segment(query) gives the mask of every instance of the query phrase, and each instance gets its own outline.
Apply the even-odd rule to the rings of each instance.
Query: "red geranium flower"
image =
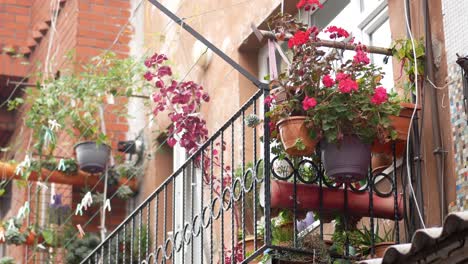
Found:
[[[356,81],[349,78],[343,80],[341,80],[338,85],[338,88],[341,93],[350,93],[353,91],[357,91],[358,89],[358,84]]]
[[[346,38],[350,36],[348,32],[344,29],[339,27],[334,26],[330,26],[323,32],[330,33],[330,36],[328,36],[332,39],[341,38]]]
[[[319,8],[323,8],[323,6],[320,2],[319,0],[301,0],[297,3],[296,7],[299,9],[303,8],[307,11],[312,10],[312,11],[316,9],[317,7]]]
[[[356,47],[356,53],[354,57],[353,58],[353,63],[358,64],[364,64],[366,65],[370,63],[370,60],[367,55],[367,50],[366,46],[359,43]]]
[[[292,48],[295,46],[300,46],[308,42],[310,38],[310,35],[313,31],[314,33],[314,28],[310,28],[305,31],[298,30],[291,39],[289,39],[288,43],[288,47],[291,48]]]
[[[311,108],[314,108],[317,104],[317,102],[315,98],[306,96],[303,101],[302,103],[303,107],[304,110],[306,111]]]
[[[328,87],[332,87],[335,83],[335,81],[333,79],[330,75],[325,75],[322,80],[322,82],[324,86],[330,88]]]
[[[379,105],[387,101],[388,99],[388,95],[386,89],[383,87],[377,87],[374,91],[374,93],[371,99],[371,103],[375,105]]]
[[[340,72],[336,74],[336,81],[340,81],[348,78],[349,76],[350,75]]]

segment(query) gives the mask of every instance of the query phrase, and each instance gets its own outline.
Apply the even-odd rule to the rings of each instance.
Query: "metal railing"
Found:
[[[205,143],[106,238],[82,263],[247,263],[259,260],[266,251],[273,256],[284,255],[289,252],[311,258],[315,249],[303,245],[303,233],[298,226],[305,213],[312,211],[321,219],[315,232],[322,242],[327,233],[323,230],[330,226],[325,218],[331,215],[342,215],[345,238],[345,251],[338,257],[348,259],[359,258],[350,251],[351,240],[347,231],[356,225],[356,217],[365,217],[361,224],[367,226],[370,233],[369,255],[374,253],[376,239],[377,219],[384,218],[392,220],[396,243],[400,242],[400,233],[406,238],[410,235],[406,216],[407,204],[403,168],[397,167],[397,158],[394,152],[392,173],[372,174],[372,167],[366,180],[352,184],[335,182],[326,177],[319,155],[309,158],[290,158],[271,157],[270,145],[268,120],[255,127],[246,126],[245,118],[250,115],[258,115],[267,109],[260,99],[269,91],[261,89]],[[278,218],[282,211],[290,213],[289,229],[286,239],[278,239]],[[330,205],[330,197],[340,197],[339,205]],[[376,203],[387,203],[386,211],[377,207]],[[364,210],[355,206],[364,204]]]
[[[407,178],[404,174],[404,166],[398,166],[395,148],[393,143],[393,164],[386,172],[372,173],[372,167],[364,181],[356,183],[341,183],[330,180],[326,175],[320,159],[320,148],[312,158],[287,158],[273,157],[272,150],[274,143],[270,144],[270,129],[268,117],[262,115],[270,109],[260,100],[269,94],[268,86],[262,83],[156,0],[148,0],[157,8],[213,51],[260,89],[207,141],[197,151],[142,203],[81,263],[218,263],[223,264],[246,263],[257,263],[267,255],[276,258],[286,257],[321,263],[317,253],[322,252],[331,226],[341,230],[341,249],[334,253],[326,248],[327,258],[358,259],[363,256],[352,251],[353,230],[357,229],[357,219],[364,217],[359,225],[368,229],[367,253],[373,256],[378,236],[377,227],[382,225],[376,222],[383,218],[393,222],[394,243],[411,238],[415,222],[406,215],[413,210],[412,199],[407,199],[406,188]],[[318,228],[302,230],[300,221],[307,212],[313,212],[319,220],[310,225]],[[255,127],[247,126],[245,120],[249,115],[259,115],[263,123]],[[416,172],[415,180],[420,186],[420,177],[417,166],[410,169]],[[337,215],[341,216],[333,224],[327,223]],[[311,233],[315,238],[306,240]],[[333,237],[335,245],[339,238]]]

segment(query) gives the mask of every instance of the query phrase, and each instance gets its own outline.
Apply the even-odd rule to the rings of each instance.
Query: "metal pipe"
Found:
[[[440,201],[441,203],[441,224],[447,211],[446,207],[447,203],[444,184],[444,172],[442,171],[444,160],[444,153],[446,152],[443,148],[441,140],[441,136],[440,129],[441,131],[439,108],[437,89],[429,88],[429,95],[430,93],[432,116],[431,114],[434,148],[433,153],[436,160],[437,179],[440,179],[441,197]],[[428,0],[423,1],[424,15],[424,20],[426,48],[426,66],[425,79],[429,78],[429,80],[435,80],[434,66],[433,63],[432,37],[429,16],[429,11]]]

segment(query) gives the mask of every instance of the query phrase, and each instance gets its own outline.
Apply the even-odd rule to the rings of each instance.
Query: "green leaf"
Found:
[[[53,231],[49,230],[48,231],[47,229],[42,231],[42,237],[43,237],[45,242],[49,245],[53,245],[54,239],[54,235]]]
[[[0,197],[4,195],[6,192],[7,191],[3,188],[0,188]]]

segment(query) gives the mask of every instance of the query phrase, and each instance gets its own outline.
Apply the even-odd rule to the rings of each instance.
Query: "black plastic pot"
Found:
[[[339,182],[353,182],[361,180],[367,177],[369,165],[371,161],[371,146],[362,142],[357,136],[344,136],[343,140],[338,144],[327,143],[324,139],[321,143],[322,153],[322,160],[328,177],[329,177]]]
[[[75,145],[76,159],[80,170],[90,173],[100,173],[104,171],[109,160],[111,149],[108,145],[104,144],[98,144],[92,141],[84,141],[86,142],[81,142]]]

